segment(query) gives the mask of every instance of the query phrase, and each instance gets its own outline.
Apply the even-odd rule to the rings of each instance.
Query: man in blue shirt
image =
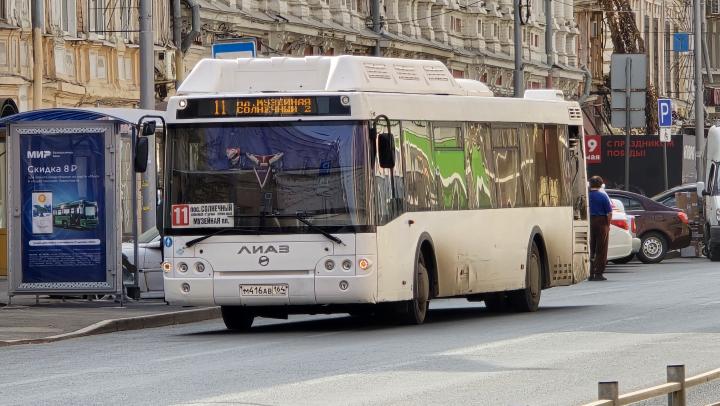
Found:
[[[590,218],[590,244],[591,266],[591,274],[588,281],[603,281],[607,279],[603,275],[607,261],[609,230],[610,224],[612,217],[612,207],[608,195],[601,190],[604,180],[599,176],[594,176],[589,180],[590,188],[589,198]]]

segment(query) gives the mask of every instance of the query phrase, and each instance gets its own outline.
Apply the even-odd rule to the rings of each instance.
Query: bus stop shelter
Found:
[[[127,270],[128,257],[123,262],[121,242],[131,240],[135,242],[133,264],[137,264],[138,219],[142,210],[139,204],[138,191],[147,197],[144,205],[154,208],[156,189],[155,143],[161,141],[162,137],[149,136],[149,169],[139,185],[133,166],[135,146],[141,121],[153,121],[160,132],[164,123],[163,112],[136,109],[98,108],[56,108],[19,113],[0,119],[0,236],[8,236],[0,245],[0,259],[7,259],[10,296],[25,294],[77,295],[122,293],[124,285],[132,294],[140,290],[137,266]]]

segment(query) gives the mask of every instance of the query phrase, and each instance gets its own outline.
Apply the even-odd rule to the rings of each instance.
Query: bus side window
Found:
[[[438,201],[437,190],[435,182],[435,161],[432,151],[429,122],[419,121],[406,121],[402,123],[404,150],[404,160],[406,191],[406,204],[409,211],[425,211],[436,210]]]
[[[503,208],[521,207],[524,205],[520,167],[520,154],[518,142],[518,129],[514,127],[493,127],[492,132],[493,157],[496,179],[496,187],[498,207]]]
[[[468,196],[470,209],[491,208],[497,207],[495,200],[495,182],[494,173],[492,165],[492,150],[490,140],[490,128],[488,124],[474,123],[468,123],[465,141],[466,168],[469,168],[468,175]]]
[[[403,171],[402,139],[400,121],[391,121],[391,127],[390,131],[393,135],[395,143],[395,160],[396,164],[393,169],[386,169],[381,167],[376,155],[373,169],[374,175],[374,192],[377,221],[377,225],[382,225],[387,223],[401,214],[405,210],[404,203],[405,188]],[[377,125],[377,134],[388,132],[388,130],[381,119]]]
[[[437,166],[437,183],[441,190],[441,208],[447,210],[459,210],[468,208],[467,188],[465,172],[465,159],[463,133],[464,127],[462,123],[433,123],[433,149]]]

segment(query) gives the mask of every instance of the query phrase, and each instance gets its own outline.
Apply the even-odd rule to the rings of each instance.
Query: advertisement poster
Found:
[[[630,191],[648,196],[652,196],[665,190],[664,179],[663,154],[663,145],[657,135],[632,135],[630,143]],[[625,159],[625,135],[612,135],[593,138],[586,142],[588,176],[598,175],[603,178],[608,188],[619,189],[624,189]],[[683,182],[683,148],[682,135],[672,135],[672,142],[666,143],[669,187],[677,186]]]
[[[20,158],[22,278],[21,288],[32,289],[57,287],[99,289],[112,287],[108,281],[106,259],[105,184],[105,130],[98,128],[76,129],[23,129],[18,131],[20,135]]]

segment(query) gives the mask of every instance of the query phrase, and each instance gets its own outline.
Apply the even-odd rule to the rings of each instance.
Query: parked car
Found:
[[[634,258],[636,253],[639,251],[641,244],[641,240],[637,236],[637,228],[634,216],[625,213],[624,205],[618,199],[611,199],[611,203],[613,208],[613,215],[612,222],[615,226],[624,230],[629,233],[632,239],[632,248],[630,253],[621,257],[609,257],[608,260],[616,264],[624,264],[629,262]],[[611,233],[612,231],[612,223],[611,225]]]
[[[635,216],[637,228],[637,234],[641,240],[641,245],[637,257],[644,263],[658,263],[662,261],[670,250],[675,250],[687,247],[690,243],[690,232],[687,215],[681,210],[663,205],[647,197],[635,193],[618,190],[606,190],[607,194],[612,198],[620,201],[624,206],[626,213]]]
[[[162,259],[162,240],[157,228],[153,227],[140,235],[138,239],[138,262],[141,265],[138,270],[138,290],[134,291],[128,288],[128,296],[138,298],[160,298],[164,297],[163,275],[161,267]],[[130,275],[135,271],[134,258],[134,244],[131,242],[122,243],[123,263],[123,270],[125,275]]]
[[[611,199],[613,210],[609,233],[608,249],[607,260],[612,261],[622,259],[628,257],[632,258],[633,252],[633,236],[631,232],[631,220],[624,210],[622,203],[616,199]],[[636,244],[638,248],[640,243],[639,238]]]
[[[675,196],[676,192],[689,192],[696,193],[697,189],[697,184],[693,182],[694,183],[689,183],[683,184],[662,192],[650,198],[652,200],[669,207],[673,208],[677,208],[677,204]]]

